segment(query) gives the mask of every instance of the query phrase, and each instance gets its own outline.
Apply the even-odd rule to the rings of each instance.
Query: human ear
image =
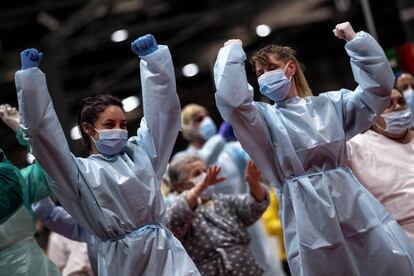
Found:
[[[84,122],[82,124],[82,128],[85,133],[91,137],[93,137],[95,133],[95,131],[88,123]]]
[[[292,77],[296,72],[297,66],[295,62],[296,61],[291,60],[288,65],[287,68],[286,72],[287,71],[289,75],[289,77]]]

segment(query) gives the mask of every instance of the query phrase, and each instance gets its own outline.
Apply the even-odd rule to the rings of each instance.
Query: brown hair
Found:
[[[291,48],[286,46],[281,46],[272,44],[264,47],[259,50],[251,57],[250,62],[252,65],[254,71],[255,69],[255,63],[258,62],[265,65],[271,65],[268,55],[274,55],[276,58],[281,60],[285,63],[292,61],[296,64],[296,71],[293,77],[293,81],[300,97],[312,96],[312,92],[305,77],[298,61],[296,58],[297,52]]]

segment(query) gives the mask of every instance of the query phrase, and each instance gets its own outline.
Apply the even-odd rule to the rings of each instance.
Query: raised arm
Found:
[[[275,185],[279,182],[276,173],[274,150],[267,127],[257,107],[253,102],[253,88],[248,84],[245,69],[245,64],[246,56],[242,48],[241,43],[233,40],[235,43],[229,43],[220,50],[214,68],[214,76],[216,88],[216,104],[224,120],[230,123],[233,127],[235,133],[243,148],[262,171],[268,181]]]
[[[346,134],[347,140],[370,127],[377,117],[381,114],[388,104],[394,81],[394,77],[390,66],[383,50],[373,37],[367,33],[363,32],[354,33],[351,25],[347,22],[336,25],[334,32],[337,37],[347,40],[345,48],[349,56],[355,81],[359,84],[354,92],[349,91],[344,93],[341,93],[339,97],[334,94],[327,93],[333,100],[340,101],[342,110],[343,124]]]
[[[53,186],[54,190],[60,197],[74,199],[78,198],[77,184],[78,182],[78,172],[74,158],[71,154],[64,134],[54,109],[47,87],[45,75],[38,67],[43,54],[34,49],[27,49],[21,53],[22,69],[16,72],[15,79],[20,115],[20,128],[22,129],[25,139],[29,141],[34,155],[44,169],[59,185]]]
[[[187,192],[184,192],[176,198],[174,200],[167,208],[165,219],[165,224],[173,233],[178,239],[183,240],[188,233],[189,229],[191,228],[192,220],[196,217],[196,213],[189,207],[187,196]]]
[[[132,50],[141,58],[140,68],[143,103],[144,117],[138,130],[137,140],[144,148],[151,160],[154,169],[160,181],[166,169],[180,126],[180,118],[181,110],[176,88],[174,69],[171,56],[168,47],[163,45],[158,45],[152,35],[146,35],[135,40],[131,45]]]

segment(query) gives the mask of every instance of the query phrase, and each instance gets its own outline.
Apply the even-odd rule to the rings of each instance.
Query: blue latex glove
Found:
[[[219,128],[219,133],[225,140],[229,142],[232,141],[236,141],[237,139],[233,131],[233,129],[231,125],[225,121],[223,121]]]
[[[158,46],[156,41],[153,35],[149,34],[142,36],[135,40],[135,41],[131,43],[131,48],[134,53],[141,57],[152,53],[158,49]]]
[[[21,69],[23,70],[35,67],[38,67],[43,56],[43,53],[38,51],[39,50],[32,48],[30,48],[25,50],[20,53],[21,59],[21,65],[22,65]]]

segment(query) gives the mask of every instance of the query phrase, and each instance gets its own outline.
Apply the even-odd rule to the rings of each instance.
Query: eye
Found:
[[[107,122],[103,124],[104,128],[109,129],[111,129],[115,127],[115,124],[111,122]]]
[[[120,128],[125,130],[126,128],[127,130],[127,123],[125,122],[123,123],[121,123]]]

